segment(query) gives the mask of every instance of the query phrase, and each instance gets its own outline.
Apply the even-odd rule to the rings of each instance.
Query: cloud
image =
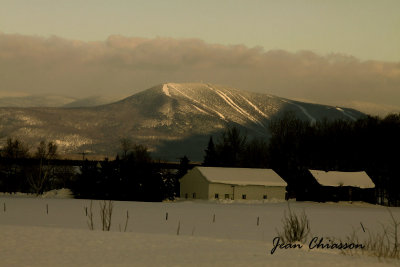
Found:
[[[97,94],[129,95],[163,82],[204,82],[222,84],[245,90],[269,93],[288,98],[307,99],[313,102],[337,105],[355,102],[363,102],[381,105],[400,107],[400,62],[361,61],[351,56],[339,54],[319,55],[310,51],[303,51],[292,53],[281,50],[265,51],[259,47],[249,48],[242,45],[229,46],[206,43],[200,39],[142,38],[131,38],[115,35],[102,42],[85,42],[54,37],[47,38],[0,33],[0,91],[15,91],[29,93],[41,93],[62,94],[76,97]]]

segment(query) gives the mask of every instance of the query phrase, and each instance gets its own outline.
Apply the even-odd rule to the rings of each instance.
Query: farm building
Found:
[[[241,199],[253,200],[274,199],[285,199],[286,195],[286,183],[277,173],[270,169],[235,168],[211,167],[195,167],[186,174],[180,181],[180,186],[181,198],[200,199],[230,199],[234,200]]]
[[[310,193],[311,197],[317,198],[313,200],[324,201],[364,201],[374,203],[375,201],[375,185],[366,172],[345,172],[333,171],[309,170],[312,175],[318,184]]]

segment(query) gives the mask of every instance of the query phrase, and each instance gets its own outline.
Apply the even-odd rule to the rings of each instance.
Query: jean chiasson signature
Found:
[[[365,245],[362,244],[350,243],[335,242],[329,239],[325,240],[324,239],[323,237],[313,237],[309,243],[308,242],[308,247],[310,250],[313,249],[336,249],[340,250],[355,249],[364,249]],[[286,243],[282,242],[280,237],[275,237],[273,240],[273,247],[270,252],[272,255],[276,250],[277,249],[299,249],[303,248],[303,244],[295,243]]]

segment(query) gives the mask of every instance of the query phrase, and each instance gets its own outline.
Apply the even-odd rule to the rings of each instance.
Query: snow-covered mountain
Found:
[[[159,85],[131,96],[120,101],[110,104],[93,107],[63,108],[0,108],[0,137],[4,139],[8,137],[19,137],[33,147],[41,140],[55,141],[63,153],[76,153],[87,151],[111,157],[116,156],[121,138],[128,138],[137,143],[147,145],[155,156],[165,159],[174,160],[178,157],[186,155],[193,160],[201,160],[210,135],[216,135],[228,125],[235,125],[245,130],[249,136],[259,136],[268,138],[268,124],[271,119],[281,116],[285,111],[292,111],[299,117],[312,123],[325,117],[329,119],[343,119],[354,120],[364,114],[351,109],[299,102],[270,95],[243,91],[223,86],[198,83],[188,83],[182,84],[168,83]]]

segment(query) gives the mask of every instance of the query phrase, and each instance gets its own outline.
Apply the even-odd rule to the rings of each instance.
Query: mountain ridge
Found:
[[[92,107],[32,108],[0,108],[0,140],[9,137],[17,137],[34,147],[41,140],[54,141],[59,147],[61,153],[78,153],[84,151],[114,157],[118,151],[120,139],[127,138],[134,142],[146,145],[154,155],[163,159],[175,159],[181,156],[186,155],[193,160],[201,160],[204,148],[210,135],[216,135],[227,126],[232,125],[240,127],[251,137],[257,137],[268,138],[268,123],[273,119],[282,115],[288,111],[294,112],[296,116],[311,123],[324,118],[354,120],[365,114],[352,109],[335,107],[296,101],[271,95],[239,90],[225,86],[199,83],[163,83],[112,103]]]

